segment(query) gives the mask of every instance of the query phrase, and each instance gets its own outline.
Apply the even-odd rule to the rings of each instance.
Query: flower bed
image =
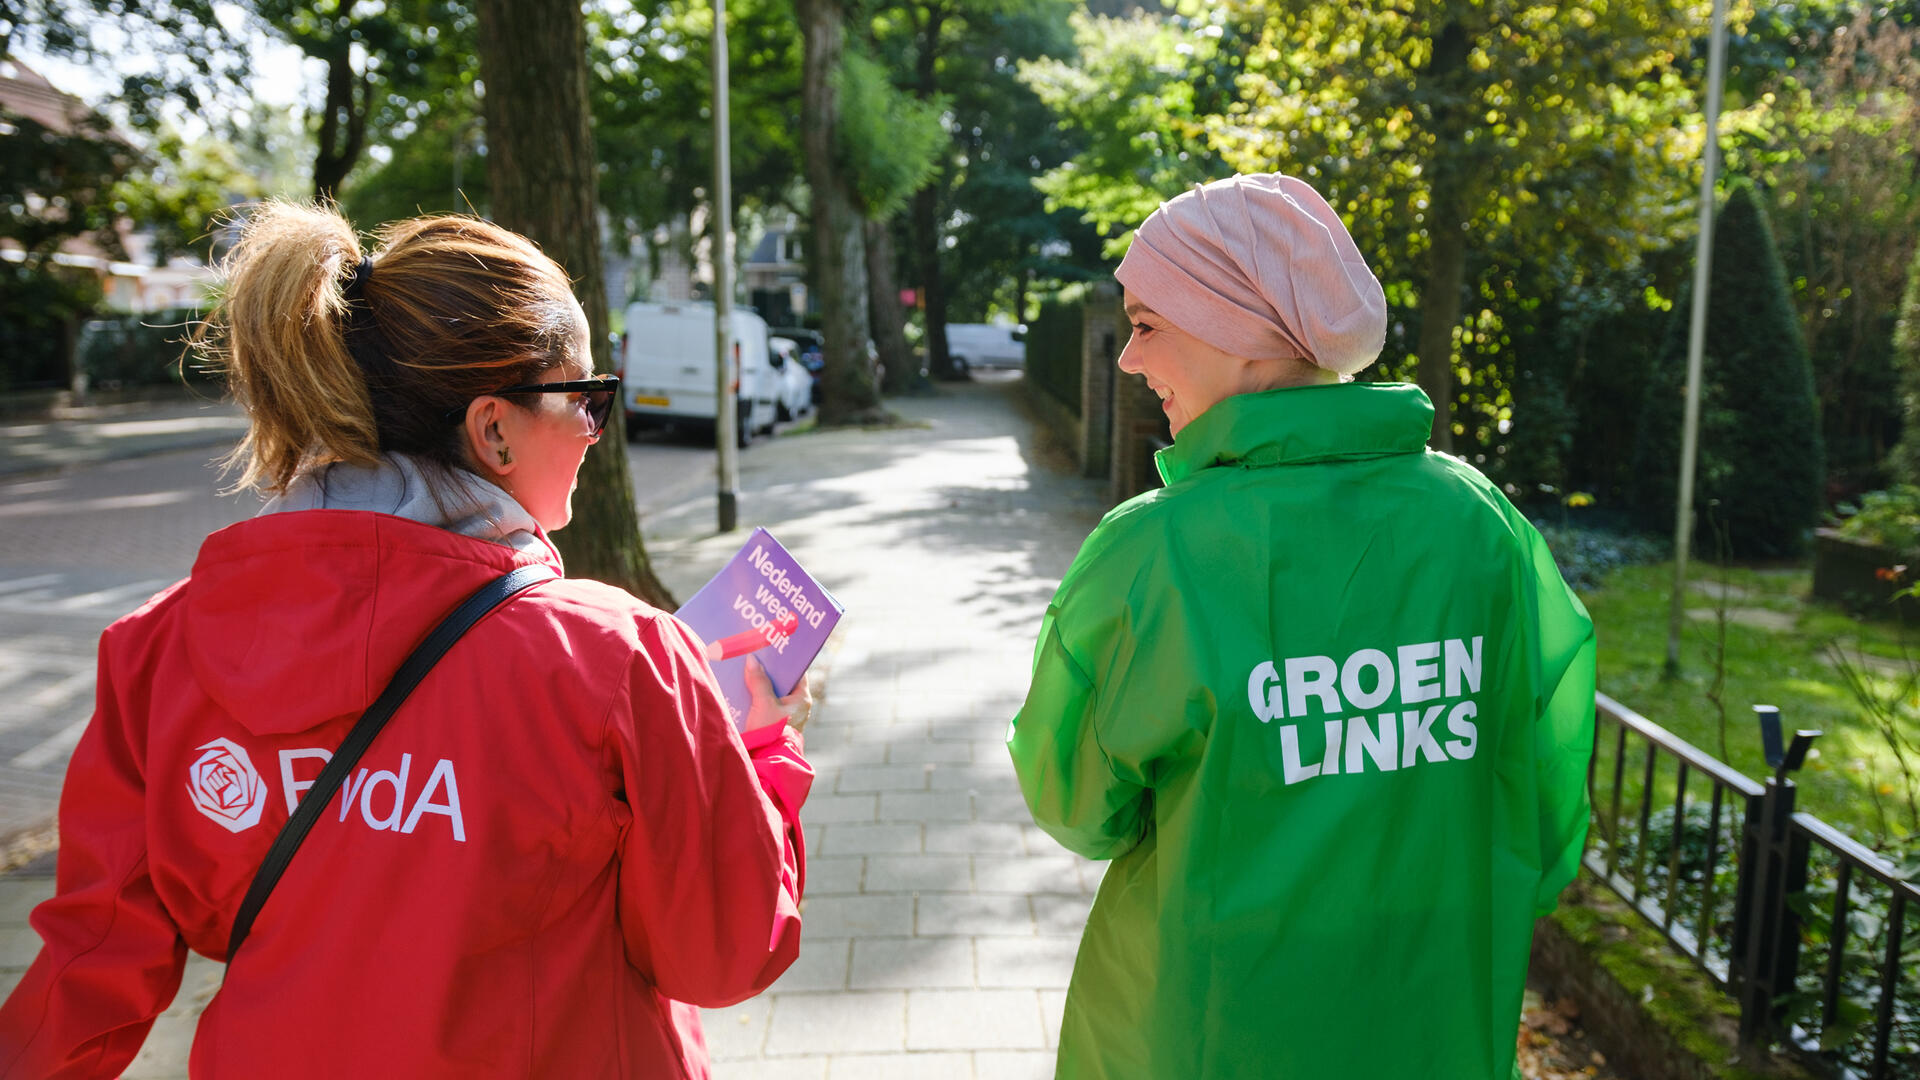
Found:
[[[1911,597],[1895,598],[1895,593],[1907,587],[1920,570],[1920,552],[1905,551],[1844,536],[1837,529],[1816,529],[1812,589],[1813,597],[1868,616],[1920,622],[1920,602]]]

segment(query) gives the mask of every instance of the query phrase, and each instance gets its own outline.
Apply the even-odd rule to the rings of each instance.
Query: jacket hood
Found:
[[[1215,404],[1181,431],[1173,446],[1157,451],[1155,463],[1168,486],[1198,471],[1217,465],[1270,466],[1423,452],[1430,434],[1434,408],[1418,385],[1395,383],[1345,383],[1282,389],[1232,396]]]
[[[490,579],[536,560],[560,569],[556,555],[543,557],[387,514],[345,510],[308,510],[266,515],[219,530],[204,541],[184,592],[185,646],[195,678],[219,706],[255,735],[302,732],[344,714],[363,712],[388,682],[409,653],[458,603]]]

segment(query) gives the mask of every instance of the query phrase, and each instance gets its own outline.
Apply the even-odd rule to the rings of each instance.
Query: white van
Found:
[[[618,370],[622,383],[629,431],[655,424],[715,421],[715,309],[710,302],[638,302],[628,305]],[[751,310],[732,309],[729,340],[737,395],[739,444],[745,446],[755,434],[773,431],[781,382],[769,363],[769,343],[766,322]]]
[[[958,371],[981,369],[1023,369],[1025,362],[1025,327],[1004,324],[950,324],[946,328],[948,351]]]

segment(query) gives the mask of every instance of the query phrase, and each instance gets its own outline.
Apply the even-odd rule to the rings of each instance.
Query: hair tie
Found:
[[[373,269],[373,260],[371,256],[365,256],[359,260],[343,290],[350,302],[358,300],[363,296],[365,287]]]
[[[363,294],[373,271],[373,257],[361,257],[341,289],[347,306],[347,316],[342,327],[342,336],[349,353],[366,379],[383,378],[391,372],[392,367],[378,343],[378,330],[370,305]]]

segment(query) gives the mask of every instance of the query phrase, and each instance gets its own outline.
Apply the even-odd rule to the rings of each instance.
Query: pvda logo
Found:
[[[259,823],[265,803],[266,786],[255,769],[245,749],[225,738],[218,738],[197,748],[202,752],[189,768],[188,789],[194,805],[202,814],[231,832],[238,833]]]

